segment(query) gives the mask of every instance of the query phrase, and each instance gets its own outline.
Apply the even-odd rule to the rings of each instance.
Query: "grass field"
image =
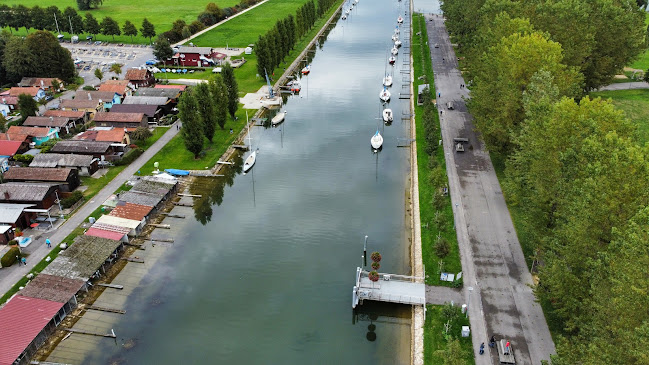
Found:
[[[641,89],[637,90],[629,90],[607,91],[589,93],[591,97],[601,97],[605,99],[611,98],[616,107],[624,111],[626,115],[637,127],[637,138],[642,144],[649,142],[649,89]]]
[[[157,34],[170,30],[173,22],[178,19],[182,19],[189,24],[195,20],[209,2],[213,2],[223,8],[233,6],[240,2],[236,0],[185,0],[181,1],[159,0],[141,0],[137,1],[125,0],[106,0],[100,8],[89,11],[99,22],[106,16],[110,16],[117,21],[122,29],[124,22],[128,20],[135,24],[139,32],[143,18],[146,18],[153,23]],[[37,5],[44,7],[55,5],[62,11],[69,6],[75,8],[83,18],[86,12],[79,12],[75,0],[62,0],[58,1],[50,0],[39,1],[35,0],[4,0],[3,3],[10,5],[16,5],[20,4],[30,7]],[[116,36],[114,42],[132,43],[130,37],[124,36]],[[133,43],[148,43],[149,39],[139,36],[133,38]],[[113,41],[111,36],[97,35],[97,40],[106,41]],[[25,35],[25,31],[22,27],[17,33],[14,29],[14,34]],[[66,34],[68,40],[70,35]],[[82,34],[84,39],[86,34]]]
[[[193,43],[199,46],[208,46],[217,47],[229,45],[235,47],[243,47],[256,42],[259,36],[265,33],[274,26],[278,19],[282,19],[289,14],[295,16],[295,12],[297,8],[309,0],[274,0],[261,5],[234,19],[192,40]]]
[[[426,284],[435,285],[451,286],[452,283],[440,281],[439,262],[443,261],[442,270],[446,272],[457,273],[462,271],[456,234],[454,227],[454,220],[450,198],[446,198],[443,208],[439,211],[432,205],[433,195],[437,193],[438,188],[430,183],[431,177],[431,163],[437,163],[446,172],[443,149],[439,148],[433,156],[425,154],[425,136],[422,117],[423,113],[423,107],[415,106],[416,124],[417,156],[418,170],[420,215],[422,230],[422,248],[423,262],[427,272]],[[421,37],[414,36],[412,42],[412,51],[414,60],[415,80],[414,90],[420,84],[427,83],[423,80],[419,80],[419,76],[426,75],[426,79],[430,81],[431,87],[431,95],[435,93],[429,47],[424,43],[420,43],[420,39],[427,39],[426,28],[419,24],[424,21],[422,16],[417,15],[413,16],[413,34],[422,32]],[[434,247],[439,234],[450,243],[451,249],[449,255],[442,259],[436,255]]]
[[[461,337],[461,326],[469,326],[469,319],[462,315],[459,308],[455,307],[456,310],[450,318],[446,317],[443,312],[443,306],[438,306],[428,305],[427,310],[424,328],[424,363],[429,365],[446,364],[444,354],[437,352],[445,349],[449,341],[458,339],[461,346],[461,357],[464,361],[464,364],[475,364],[473,354],[471,337]],[[445,325],[448,320],[449,326],[448,333],[445,333]],[[489,351],[487,347],[484,351]],[[457,362],[452,363],[457,364]]]

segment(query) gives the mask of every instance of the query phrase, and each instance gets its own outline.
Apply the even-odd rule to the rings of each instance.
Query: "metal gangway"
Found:
[[[379,280],[374,282],[369,279],[369,272],[357,266],[355,286],[353,288],[353,296],[352,307],[355,308],[365,300],[388,302],[415,305],[425,305],[425,285],[423,277],[417,277],[394,274],[379,273]]]

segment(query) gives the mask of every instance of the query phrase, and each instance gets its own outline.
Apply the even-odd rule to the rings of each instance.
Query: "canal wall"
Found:
[[[418,171],[416,131],[414,96],[414,62],[411,46],[410,59],[410,118],[410,138],[412,142],[410,146],[411,160],[411,219],[411,235],[412,239],[411,250],[411,265],[412,271],[411,275],[418,277],[425,277],[425,269],[423,265],[422,250],[420,209],[419,204]],[[425,314],[425,305],[423,306],[413,306],[411,328],[411,365],[424,365],[424,336]],[[414,8],[414,1],[410,0],[409,3],[410,34],[409,45],[412,46],[412,19]]]

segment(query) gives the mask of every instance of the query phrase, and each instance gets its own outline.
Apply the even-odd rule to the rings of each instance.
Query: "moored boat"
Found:
[[[308,75],[310,72],[310,65],[308,65],[304,67],[301,71],[302,74],[304,75]]]
[[[375,134],[372,136],[370,141],[371,143],[371,145],[375,152],[379,150],[382,146],[383,140],[383,138],[378,130],[377,130]]]
[[[388,60],[389,64],[394,65],[395,61],[396,63],[396,58],[394,56],[390,56],[389,61]]]
[[[389,91],[384,87],[385,88],[381,91],[379,96],[382,101],[386,102],[390,100],[391,95]]]
[[[392,76],[390,75],[386,75],[383,79],[383,85],[387,87],[388,87],[392,86],[393,82]]]
[[[276,114],[271,120],[271,124],[274,126],[275,126],[283,122],[284,120],[286,115],[286,111],[284,111]]]
[[[393,113],[391,109],[387,108],[385,109],[384,109],[382,113],[383,119],[385,123],[391,123],[393,120]]]

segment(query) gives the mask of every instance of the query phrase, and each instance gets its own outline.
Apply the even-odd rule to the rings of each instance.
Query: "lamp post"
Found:
[[[466,318],[468,318],[468,314],[470,306],[471,295],[473,290],[473,287],[468,287],[469,294],[468,297],[467,305]]]

